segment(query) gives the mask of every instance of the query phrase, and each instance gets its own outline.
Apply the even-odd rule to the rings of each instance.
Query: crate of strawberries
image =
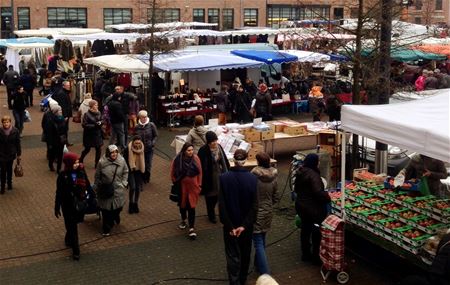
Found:
[[[393,218],[386,218],[388,219],[383,219],[379,220],[376,222],[376,226],[386,232],[393,235],[396,235],[396,232],[394,232],[394,229],[400,228],[406,226],[406,224],[400,221]]]
[[[420,216],[412,219],[415,223],[417,228],[429,234],[435,234],[438,230],[443,228],[446,227],[446,224],[442,223],[435,219],[428,217],[424,216]]]
[[[430,202],[429,205],[431,207],[432,211],[443,217],[450,217],[450,199],[443,199],[441,200],[435,200]]]
[[[425,240],[432,236],[424,232],[411,226],[406,226],[404,227],[398,228],[394,229],[394,230],[399,238],[413,246],[416,247],[422,246],[425,242]]]

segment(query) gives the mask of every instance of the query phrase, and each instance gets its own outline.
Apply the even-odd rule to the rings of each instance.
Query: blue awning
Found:
[[[298,57],[287,53],[277,51],[257,50],[234,50],[230,53],[245,58],[254,60],[268,64],[277,63],[294,62],[298,60]]]

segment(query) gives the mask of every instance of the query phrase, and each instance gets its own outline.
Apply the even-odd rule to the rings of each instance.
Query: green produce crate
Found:
[[[423,245],[423,244],[431,235],[425,233],[411,226],[407,226],[393,230],[397,233],[397,237],[415,247],[419,247]],[[421,234],[417,237],[408,237],[404,235],[409,231],[416,231]]]

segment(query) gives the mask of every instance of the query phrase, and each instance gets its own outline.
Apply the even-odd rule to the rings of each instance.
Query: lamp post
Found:
[[[11,2],[11,6],[10,4],[11,10],[11,20],[10,24],[11,30],[10,38],[13,38],[14,34],[15,27],[14,22],[14,0],[10,0]]]

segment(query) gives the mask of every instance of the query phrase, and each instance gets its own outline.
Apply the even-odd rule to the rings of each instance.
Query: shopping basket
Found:
[[[337,272],[337,282],[340,284],[346,284],[349,280],[349,275],[343,270],[346,266],[344,259],[345,255],[344,253],[345,249],[344,238],[344,221],[336,215],[330,215],[321,223],[321,232],[320,257],[323,263],[320,271],[323,279],[325,282],[327,280],[331,272]]]

